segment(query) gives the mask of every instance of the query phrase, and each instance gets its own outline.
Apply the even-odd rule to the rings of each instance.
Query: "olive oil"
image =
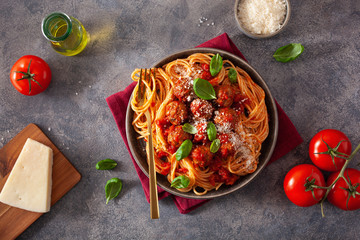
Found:
[[[52,13],[43,20],[42,26],[42,30],[45,37],[50,41],[52,46],[55,51],[61,54],[68,56],[72,56],[80,53],[86,46],[89,40],[89,36],[81,22],[74,17],[70,17],[63,13]]]

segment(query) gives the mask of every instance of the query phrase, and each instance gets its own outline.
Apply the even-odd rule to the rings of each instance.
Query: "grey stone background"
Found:
[[[235,22],[233,10],[234,1],[200,0],[152,0],[117,1],[113,0],[64,1],[28,0],[1,0],[0,5],[0,82],[0,148],[30,123],[36,123],[59,148],[82,174],[81,182],[24,232],[19,239],[257,239],[359,239],[359,211],[347,212],[337,209],[327,202],[325,206],[326,217],[322,219],[319,206],[301,208],[294,205],[285,197],[282,184],[285,175],[294,165],[311,162],[307,154],[309,140],[317,131],[327,128],[336,128],[346,133],[355,146],[360,142],[359,131],[360,110],[359,106],[360,46],[360,1],[356,0],[312,0],[292,1],[292,16],[286,30],[273,38],[264,40],[253,40],[240,33]],[[149,209],[140,183],[105,99],[110,95],[123,89],[131,83],[130,74],[136,67],[148,67],[161,58],[179,50],[190,48],[225,32],[229,35],[251,64],[263,76],[274,96],[293,122],[305,142],[285,156],[269,166],[250,184],[233,194],[214,200],[186,215],[181,215],[170,198],[160,201],[160,220],[150,220]],[[62,11],[79,19],[91,35],[91,41],[83,53],[74,57],[65,57],[53,51],[41,32],[41,19],[53,11]],[[37,55],[47,61],[53,73],[52,82],[48,89],[40,95],[29,97],[21,95],[10,84],[9,73],[12,66],[19,57],[29,54]],[[296,61],[284,64],[275,61],[272,55],[277,48],[292,42],[299,42],[305,46],[305,51]],[[120,177],[124,183],[123,191],[117,199],[105,206],[104,185],[111,177]],[[120,165],[113,171],[95,171],[96,162],[105,158],[114,158]],[[199,26],[201,17],[206,17],[207,21]],[[359,155],[351,165],[360,161]]]

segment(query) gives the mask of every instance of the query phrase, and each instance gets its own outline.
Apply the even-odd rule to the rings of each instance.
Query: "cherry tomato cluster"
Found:
[[[340,131],[333,129],[326,129],[319,132],[311,139],[309,147],[309,155],[314,165],[310,164],[303,164],[296,166],[289,171],[286,176],[284,182],[284,189],[286,194],[290,201],[299,206],[304,207],[308,207],[322,202],[326,199],[335,206],[343,210],[355,210],[360,208],[360,171],[352,168],[346,168],[350,159],[352,148],[351,143],[346,135]],[[320,170],[332,172],[325,183],[324,175]]]

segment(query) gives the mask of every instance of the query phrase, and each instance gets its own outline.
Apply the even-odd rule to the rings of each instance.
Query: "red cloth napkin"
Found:
[[[134,165],[144,190],[147,201],[149,202],[149,180],[136,163],[130,151],[126,135],[125,127],[126,109],[132,92],[136,84],[135,82],[131,84],[124,90],[109,96],[106,100],[111,111]],[[280,158],[297,146],[303,141],[301,137],[292,123],[280,106],[276,103],[278,112],[279,122],[279,129],[277,143],[272,157],[269,162],[270,163]],[[173,195],[158,187],[159,200],[170,195],[171,195],[180,213],[185,214],[204,204],[210,200],[205,200],[189,199]],[[245,58],[225,32],[224,34],[223,34],[208,41],[196,47],[204,47],[215,48],[227,51],[236,55],[246,60]]]

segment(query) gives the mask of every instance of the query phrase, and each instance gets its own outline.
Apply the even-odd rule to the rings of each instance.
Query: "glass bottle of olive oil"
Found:
[[[44,36],[50,41],[52,46],[55,51],[61,54],[68,56],[72,56],[80,53],[86,46],[90,38],[84,27],[79,20],[73,17],[69,16],[64,13],[58,12],[54,12],[49,15],[43,19],[42,24],[42,31]]]

